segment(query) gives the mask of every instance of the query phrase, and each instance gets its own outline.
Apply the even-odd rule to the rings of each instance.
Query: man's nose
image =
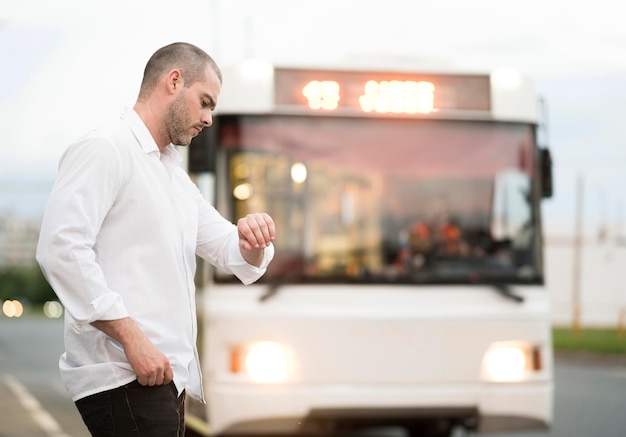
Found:
[[[202,114],[201,119],[201,121],[205,127],[208,127],[212,125],[212,114],[210,111]]]

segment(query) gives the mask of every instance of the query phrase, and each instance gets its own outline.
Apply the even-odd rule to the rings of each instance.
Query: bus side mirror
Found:
[[[215,172],[215,165],[217,149],[217,128],[214,123],[213,127],[203,129],[197,136],[193,138],[188,150],[188,171],[191,173],[196,173]]]
[[[539,150],[540,167],[541,173],[540,178],[541,184],[542,198],[551,198],[553,194],[552,166],[552,160],[550,152],[548,149],[543,148]]]

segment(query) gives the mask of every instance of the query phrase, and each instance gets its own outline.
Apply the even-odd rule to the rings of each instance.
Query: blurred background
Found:
[[[381,66],[390,60],[422,69],[460,68],[479,71],[510,67],[532,78],[548,106],[548,144],[553,154],[555,197],[544,202],[545,237],[549,247],[556,248],[563,270],[558,283],[553,281],[556,323],[567,321],[573,275],[571,271],[572,245],[578,219],[587,243],[600,251],[591,260],[604,260],[600,270],[592,274],[610,282],[603,294],[586,297],[592,310],[586,313],[588,323],[613,323],[626,300],[620,253],[626,218],[626,133],[621,125],[626,97],[626,31],[613,1],[517,0],[444,0],[433,2],[398,0],[289,1],[285,0],[182,0],[173,4],[161,1],[31,0],[3,0],[0,12],[0,168],[0,267],[17,266],[22,270],[2,282],[32,281],[39,294],[49,292],[38,278],[30,278],[39,224],[62,150],[87,130],[119,116],[125,107],[133,105],[147,59],[158,48],[173,41],[187,41],[203,47],[223,66],[247,59],[259,59],[294,65],[317,66],[367,57],[380,60]],[[0,298],[10,299],[10,290],[0,287]]]
[[[297,66],[326,66],[366,58],[379,60],[383,70],[387,62],[403,63],[412,68],[433,71],[457,68],[480,72],[509,67],[533,79],[548,109],[547,143],[554,161],[554,197],[543,201],[548,286],[553,300],[553,325],[560,326],[572,324],[573,289],[577,290],[584,326],[620,328],[622,344],[626,312],[626,136],[622,121],[626,114],[626,32],[619,6],[614,0],[523,0],[441,0],[430,2],[415,0],[227,0],[132,0],[0,0],[0,273],[0,374],[5,392],[24,393],[17,380],[2,375],[11,373],[30,383],[32,392],[42,400],[63,398],[64,405],[52,400],[46,405],[68,433],[77,437],[85,432],[57,377],[55,363],[61,347],[61,323],[47,324],[42,319],[28,324],[8,324],[8,320],[36,307],[50,318],[60,318],[63,310],[37,268],[34,257],[40,223],[61,154],[70,143],[90,129],[118,117],[126,107],[134,105],[146,61],[158,47],[180,40],[202,46],[222,67],[252,58]],[[0,409],[7,417],[18,418],[14,401],[0,393]],[[24,420],[24,431],[6,435],[40,436],[41,429]],[[47,435],[64,436],[54,420],[48,421]],[[587,421],[583,413],[595,408],[592,402],[570,413]],[[584,378],[568,373],[565,387]],[[23,348],[31,340],[49,349]],[[581,256],[581,271],[575,270],[575,257]],[[582,254],[576,252],[576,241],[582,241]],[[614,398],[624,400],[619,385]],[[592,378],[589,391],[599,386]],[[53,357],[38,364],[42,356]],[[566,389],[561,396],[571,398]],[[615,387],[614,379],[606,387]]]

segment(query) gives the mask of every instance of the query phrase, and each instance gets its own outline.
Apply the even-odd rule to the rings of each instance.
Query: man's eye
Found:
[[[206,108],[210,106],[210,103],[207,101],[203,100],[201,103],[203,108]]]

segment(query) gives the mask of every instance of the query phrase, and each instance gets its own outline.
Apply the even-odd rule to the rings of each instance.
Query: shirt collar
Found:
[[[161,152],[161,160],[176,166],[180,165],[183,159],[180,154],[172,144],[171,144],[164,148]]]
[[[161,151],[158,147],[147,127],[141,118],[134,109],[129,108],[124,111],[121,117],[130,127],[138,141],[141,148],[146,154],[153,153],[160,153],[163,160],[170,162],[175,165],[179,165],[182,161],[182,157],[178,152],[173,145],[169,145]]]
[[[145,153],[159,152],[159,149],[154,139],[143,121],[134,109],[128,108],[123,113],[121,117],[129,126],[138,141],[140,146]]]

